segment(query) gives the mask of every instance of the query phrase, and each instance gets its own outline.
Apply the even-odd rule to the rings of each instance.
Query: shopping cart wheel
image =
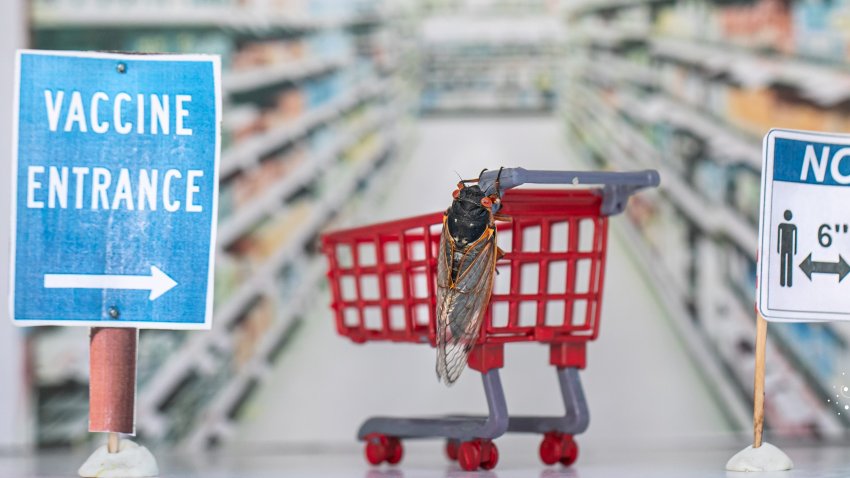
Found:
[[[498,450],[495,443],[489,442],[489,457],[488,455],[485,460],[482,456],[481,467],[486,470],[491,470],[495,468],[498,462],[499,457]]]
[[[389,446],[388,455],[386,460],[389,464],[393,465],[398,464],[402,460],[403,454],[403,447],[401,442],[399,438],[393,437],[389,437]]]
[[[561,441],[558,432],[547,432],[544,436],[539,448],[540,457],[544,464],[548,465],[552,465],[558,462],[561,456]]]
[[[458,446],[458,462],[462,469],[466,471],[476,471],[479,467],[488,470],[494,469],[498,462],[498,451],[496,446],[491,440],[479,439],[463,442]]]
[[[572,436],[568,435],[564,435],[564,438],[562,442],[562,452],[559,462],[565,466],[570,466],[577,460],[579,451],[578,446]]]
[[[545,434],[539,449],[540,458],[546,465],[552,465],[559,462],[566,466],[573,464],[576,460],[578,456],[578,446],[572,436],[553,431]]]
[[[459,440],[450,439],[446,441],[445,450],[446,454],[449,459],[453,461],[458,461],[458,456]]]
[[[459,447],[458,452],[458,461],[462,469],[469,471],[474,471],[478,469],[480,465],[481,454],[480,451],[480,444],[477,440],[473,441],[462,442]]]
[[[385,461],[390,464],[396,464],[400,462],[403,456],[403,448],[401,442],[398,438],[375,433],[368,435],[365,439],[366,443],[365,454],[369,463],[373,465],[378,465]]]

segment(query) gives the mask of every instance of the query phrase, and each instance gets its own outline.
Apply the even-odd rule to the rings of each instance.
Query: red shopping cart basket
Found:
[[[372,464],[400,462],[402,455],[401,438],[447,437],[447,454],[467,470],[495,468],[499,453],[492,440],[508,431],[543,434],[539,457],[547,464],[573,464],[579,451],[572,437],[586,430],[590,419],[577,371],[586,365],[585,344],[598,336],[607,242],[607,214],[621,211],[629,194],[646,184],[617,188],[608,186],[582,189],[514,189],[503,192],[501,214],[511,217],[511,221],[498,223],[497,244],[507,253],[498,261],[494,289],[477,346],[470,353],[468,366],[482,374],[489,410],[488,417],[455,416],[432,419],[375,417],[364,422],[357,436],[366,441],[366,457]],[[435,344],[437,258],[443,212],[330,233],[323,237],[323,250],[328,259],[332,304],[338,332],[358,343],[376,340]],[[567,413],[562,417],[509,417],[498,372],[503,365],[503,344],[520,341],[536,341],[550,345],[550,362],[556,368]],[[658,185],[656,174],[648,179],[651,185]],[[599,175],[636,174],[640,173],[593,173]]]

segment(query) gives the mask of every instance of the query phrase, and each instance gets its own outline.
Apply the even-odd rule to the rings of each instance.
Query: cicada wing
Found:
[[[448,227],[444,218],[439,247],[437,270],[436,342],[437,355],[436,372],[439,381],[447,381],[448,367],[446,350],[447,344],[450,335],[447,330],[448,326],[446,311],[452,307],[452,260],[454,253],[454,242],[448,231]]]
[[[437,275],[437,325],[436,330],[437,360],[436,371],[439,379],[447,384],[455,382],[465,367],[469,353],[477,341],[492,290],[496,259],[495,229],[489,226],[480,239],[468,246],[461,254],[457,254],[453,241],[445,225],[441,236]],[[456,281],[451,281],[451,272],[455,261],[459,261]]]

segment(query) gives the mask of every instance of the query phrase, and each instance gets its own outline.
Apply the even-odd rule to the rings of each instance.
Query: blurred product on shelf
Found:
[[[278,213],[273,217],[268,218],[251,231],[236,242],[230,249],[231,254],[240,259],[248,261],[255,267],[264,263],[284,244],[288,242],[293,232],[298,230],[298,226],[304,223],[305,219],[314,207],[305,201],[301,201],[294,205],[291,205],[285,210]]]
[[[238,369],[246,365],[254,355],[257,345],[273,323],[276,306],[270,299],[262,298],[246,315],[239,325],[234,334],[234,351],[233,351],[235,366]]]
[[[850,5],[845,1],[811,1],[787,2],[780,0],[761,0],[739,4],[712,3],[701,0],[678,2],[666,7],[659,13],[655,30],[657,34],[688,38],[715,43],[729,43],[750,49],[819,59],[841,63],[850,61]]]
[[[222,220],[230,217],[243,207],[294,170],[305,161],[305,154],[302,147],[294,146],[292,148],[262,161],[254,168],[244,173],[221,185],[219,201],[219,215]]]
[[[273,65],[300,60],[305,56],[305,45],[303,41],[269,40],[248,43],[235,52],[230,65],[233,71],[248,70],[264,66]]]

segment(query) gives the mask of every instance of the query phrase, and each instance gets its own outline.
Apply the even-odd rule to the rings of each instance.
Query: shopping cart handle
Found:
[[[595,185],[602,186],[603,202],[600,213],[604,215],[614,215],[623,211],[630,195],[643,188],[656,187],[660,184],[660,176],[656,170],[647,170],[631,172],[560,171],[528,170],[519,167],[515,168],[504,168],[500,171],[494,170],[483,172],[479,179],[479,185],[486,194],[495,194],[495,179],[499,177],[500,189],[504,190],[516,187],[526,183],[543,184]]]

